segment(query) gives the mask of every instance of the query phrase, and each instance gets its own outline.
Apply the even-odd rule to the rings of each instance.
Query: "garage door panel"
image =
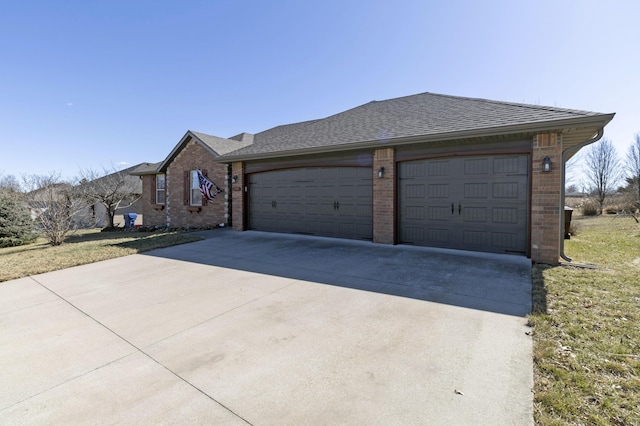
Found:
[[[360,239],[372,239],[372,168],[337,167],[335,168],[301,168],[249,174],[249,228],[276,232],[297,233]]]
[[[464,199],[487,199],[489,196],[489,183],[464,183]]]
[[[523,163],[521,157],[508,157],[504,158],[494,158],[492,164],[492,171],[494,175],[502,174],[515,173],[519,173],[519,171],[523,169]]]
[[[427,229],[426,236],[426,241],[434,245],[441,246],[447,246],[450,242],[450,238],[451,230],[447,228],[442,228],[432,227]]]
[[[422,227],[414,227],[407,225],[401,229],[401,240],[407,242],[419,242],[425,240],[424,233],[425,229]]]
[[[426,164],[426,176],[433,177],[438,177],[450,176],[452,171],[451,168],[451,160],[435,160],[437,161],[432,161]]]
[[[357,211],[357,215],[361,217],[367,217],[372,216],[372,206],[369,204],[361,204],[361,203],[356,206]],[[365,226],[369,226],[371,225],[367,222]],[[373,231],[371,230],[371,228],[369,232]],[[372,222],[371,224],[372,227]]]
[[[278,186],[275,189],[275,197],[280,198],[284,198],[288,197],[289,193],[289,189],[288,187]]]
[[[463,167],[464,175],[467,176],[488,175],[490,172],[490,163],[489,159],[485,158],[473,158],[469,159],[463,159]]]
[[[406,206],[403,208],[404,218],[407,223],[418,220],[425,220],[425,210],[424,206],[419,205],[417,206]]]
[[[519,238],[517,234],[513,233],[509,233],[493,232],[491,238],[492,236],[492,245],[497,247],[501,247],[505,249],[505,251],[514,251],[518,248],[519,244]]]
[[[450,221],[452,215],[451,211],[451,207],[447,205],[443,205],[439,206],[428,206],[426,210],[427,214],[426,215],[426,219],[430,221],[446,221],[446,222]]]
[[[425,171],[425,165],[421,163],[407,163],[405,167],[400,171],[400,178],[408,179],[416,177],[424,177],[426,172]]]
[[[491,209],[492,217],[492,222],[498,224],[504,224],[506,225],[511,224],[516,225],[523,220],[521,213],[517,207],[495,207]]]
[[[488,213],[489,207],[466,207],[464,211],[463,218],[462,217],[463,222],[467,223],[471,222],[472,223],[487,223],[488,219]]]
[[[462,233],[462,243],[466,246],[473,246],[477,248],[488,248],[490,244],[490,233],[486,231],[469,229],[464,229]]]
[[[398,172],[399,178],[399,242],[431,246],[485,251],[526,253],[528,238],[528,213],[529,157],[525,155],[457,157],[448,159],[421,160],[399,163]]]
[[[293,202],[289,203],[286,207],[287,211],[288,214],[293,215],[299,216],[303,214],[304,213],[304,209],[303,204],[298,201],[299,202]]]
[[[493,183],[492,188],[492,198],[502,198],[521,199],[522,195],[520,187],[521,185],[517,182],[502,182],[498,183]]]
[[[405,187],[405,198],[407,199],[416,198],[420,199],[424,198],[426,192],[425,185],[423,184],[407,184]]]
[[[428,188],[427,193],[429,198],[436,198],[447,199],[451,196],[450,185],[447,183],[443,183],[439,184],[428,184]]]

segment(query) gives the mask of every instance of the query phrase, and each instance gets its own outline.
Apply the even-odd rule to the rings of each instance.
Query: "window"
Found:
[[[198,171],[194,170],[190,172],[190,206],[202,206],[202,194],[199,186]]]
[[[155,191],[155,196],[156,204],[165,204],[165,175],[163,174],[157,174],[155,180],[156,184]]]

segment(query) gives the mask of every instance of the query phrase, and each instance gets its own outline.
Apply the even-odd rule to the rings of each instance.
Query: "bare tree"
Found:
[[[640,208],[640,133],[635,135],[635,141],[628,149],[626,161],[626,170],[628,174],[627,181],[630,194],[632,194],[632,199],[636,208]]]
[[[580,168],[580,164],[582,161],[582,156],[578,153],[570,158],[565,165],[565,186],[567,187],[572,186],[576,189],[572,192],[577,192],[580,190],[579,185],[581,171]]]
[[[84,201],[76,196],[70,183],[66,182],[56,173],[45,175],[23,176],[24,186],[27,190],[24,196],[33,216],[43,235],[47,238],[51,245],[57,246],[62,244],[66,236],[82,226],[83,220],[82,216],[85,206]]]
[[[586,153],[584,157],[585,167],[584,173],[592,196],[599,205],[600,214],[602,214],[606,199],[615,192],[616,186],[622,177],[622,168],[615,147],[610,140],[603,138],[602,140],[592,145]]]
[[[129,174],[135,167],[117,171],[113,169],[103,169],[103,173],[99,173],[93,170],[87,169],[81,171],[81,182],[75,189],[87,202],[95,213],[97,205],[102,206],[105,210],[108,221],[108,226],[113,228],[115,214],[118,209],[124,209],[133,205],[137,200],[141,198],[142,188],[142,184],[140,178]]]
[[[19,181],[14,175],[8,174],[10,175],[0,175],[0,189],[15,193],[21,192],[21,186]]]

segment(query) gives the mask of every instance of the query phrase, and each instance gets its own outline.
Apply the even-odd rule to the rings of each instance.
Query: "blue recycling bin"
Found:
[[[124,216],[123,214],[125,223],[124,224],[125,228],[135,227],[135,221],[137,217],[137,213],[125,213]]]

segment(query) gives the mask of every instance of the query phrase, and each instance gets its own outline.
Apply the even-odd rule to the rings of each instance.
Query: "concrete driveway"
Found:
[[[287,424],[532,424],[532,349],[525,316],[531,304],[530,260],[519,257],[469,253],[299,236],[220,230],[207,232],[204,241],[7,282],[0,285],[0,424],[232,424],[278,425]]]

